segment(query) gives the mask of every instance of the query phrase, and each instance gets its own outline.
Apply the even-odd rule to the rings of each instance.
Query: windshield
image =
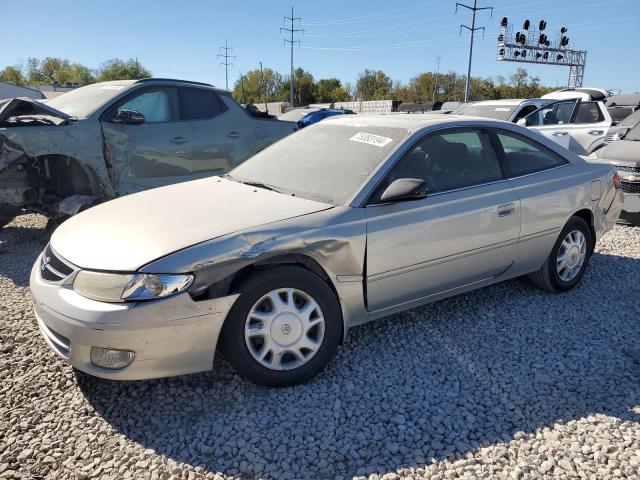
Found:
[[[615,107],[613,108],[608,108],[608,111],[614,122],[619,122],[625,119],[634,112],[633,107]]]
[[[489,118],[503,120],[508,120],[516,107],[515,105],[499,105],[495,104],[491,105],[472,105],[474,104],[462,107],[454,113],[461,115],[465,115]]]
[[[101,83],[97,83],[78,88],[47,101],[46,104],[71,116],[82,118],[86,117],[98,109],[111,99],[120,94],[129,86],[125,84]]]
[[[409,134],[408,130],[401,128],[370,126],[333,125],[321,123],[304,129],[281,140],[257,154],[231,171],[227,176],[232,180],[264,184],[282,193],[336,205],[344,205],[375,169]]]
[[[620,125],[624,126],[628,126],[630,127],[634,126],[640,122],[640,110],[638,110],[633,113],[625,118],[620,122]]]
[[[640,122],[633,127],[633,128],[628,131],[624,137],[624,140],[640,141]]]

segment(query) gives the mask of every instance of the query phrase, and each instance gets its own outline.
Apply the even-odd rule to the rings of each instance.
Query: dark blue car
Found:
[[[348,114],[355,114],[354,111],[346,109],[322,108],[308,108],[304,109],[298,109],[292,110],[284,114],[279,117],[280,120],[293,121],[297,123],[300,129],[318,122],[324,119],[332,116]]]

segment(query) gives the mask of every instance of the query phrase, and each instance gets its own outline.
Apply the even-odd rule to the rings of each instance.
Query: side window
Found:
[[[583,124],[598,123],[604,121],[604,116],[600,110],[599,105],[595,102],[585,102],[580,104],[575,121],[576,124]]]
[[[224,111],[224,107],[221,101],[213,91],[203,88],[183,87],[179,89],[179,95],[180,115],[182,120],[197,120],[213,118]]]
[[[538,108],[534,105],[530,105],[523,107],[516,115],[512,121],[514,123],[523,118],[524,118],[536,110]]]
[[[125,109],[134,110],[144,115],[146,123],[168,122],[173,120],[171,104],[171,91],[167,89],[157,89],[149,90],[145,89],[144,91],[127,100],[117,108],[118,112]]]
[[[533,126],[556,125],[566,124],[570,123],[575,104],[575,100],[569,100],[571,101],[553,103],[540,109],[526,117],[526,126]]]
[[[383,193],[384,189],[394,181],[401,178],[416,178],[426,180],[427,190],[429,194],[468,187],[502,179],[503,177],[499,161],[490,141],[490,136],[484,131],[472,129],[456,129],[441,133],[429,134],[410,151],[398,161],[377,193],[378,198]]]
[[[516,177],[545,170],[563,165],[569,162],[565,159],[535,142],[517,134],[502,132],[496,133],[504,152],[506,161],[509,171],[511,177]]]

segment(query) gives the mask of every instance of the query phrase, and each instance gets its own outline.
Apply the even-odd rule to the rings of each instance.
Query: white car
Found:
[[[521,125],[532,128],[551,140],[580,155],[588,155],[604,144],[607,133],[612,123],[612,119],[603,102],[599,101],[584,101],[579,98],[573,98],[549,103],[516,122]]]

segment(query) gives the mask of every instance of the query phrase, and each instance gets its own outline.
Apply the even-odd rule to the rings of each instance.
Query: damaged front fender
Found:
[[[205,242],[167,256],[144,267],[141,271],[147,273],[195,273],[196,279],[189,292],[196,296],[203,294],[212,286],[225,281],[229,282],[243,270],[256,266],[271,266],[290,263],[305,263],[304,258],[319,266],[337,295],[342,308],[345,332],[352,326],[365,322],[369,319],[365,304],[364,273],[366,242],[366,225],[364,209],[337,207],[331,209],[269,224]]]
[[[98,126],[92,126],[91,122],[78,121],[74,123],[55,125],[34,124],[20,127],[0,128],[0,213],[10,214],[14,215],[24,211],[37,211],[48,214],[54,213],[56,205],[65,198],[75,195],[91,196],[93,200],[111,198],[114,194],[109,178],[102,151],[101,133]]]

